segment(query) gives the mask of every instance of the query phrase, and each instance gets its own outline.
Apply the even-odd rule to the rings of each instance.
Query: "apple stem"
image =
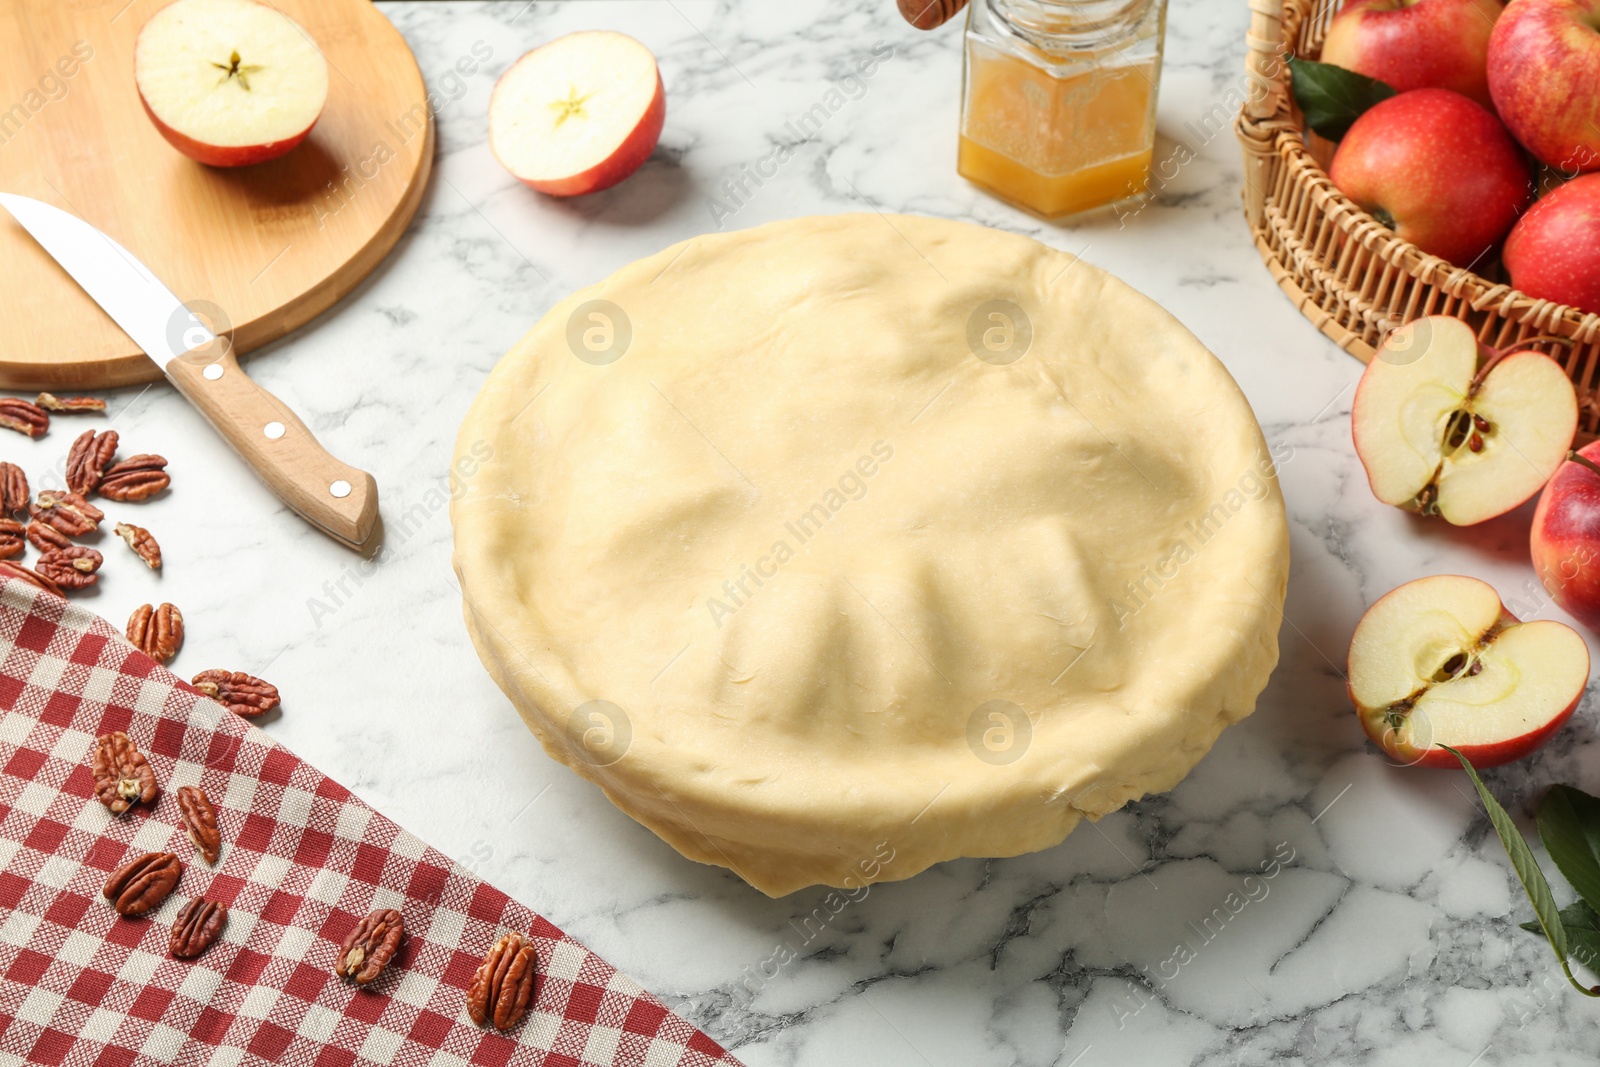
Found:
[[[1575,450],[1569,450],[1566,457],[1568,461],[1575,463],[1587,469],[1596,475],[1600,475],[1600,465],[1591,460]]]

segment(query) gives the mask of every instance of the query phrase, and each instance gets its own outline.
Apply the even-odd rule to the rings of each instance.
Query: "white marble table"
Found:
[[[1373,501],[1349,442],[1347,412],[1359,368],[1297,315],[1258,261],[1239,210],[1240,156],[1229,124],[1243,80],[1244,0],[1175,3],[1160,103],[1161,155],[1190,156],[1139,215],[1046,226],[980,194],[954,173],[960,30],[921,34],[902,24],[891,0],[603,0],[511,3],[385,3],[441,101],[436,173],[413,228],[366,284],[315,323],[253,356],[250,373],[299,411],[333,452],[377,474],[386,529],[382,555],[365,561],[313,532],[272,498],[166,386],[112,397],[126,446],[169,456],[175,489],[145,512],[167,549],[159,579],[122,560],[89,604],[117,622],[144,600],[177,602],[190,624],[181,673],[220,665],[264,675],[283,689],[286,710],[264,728],[383,811],[573,932],[733,1047],[751,1067],[1252,1064],[1592,1064],[1600,1009],[1562,986],[1546,946],[1514,925],[1529,914],[1498,845],[1459,774],[1394,769],[1366,749],[1340,677],[1349,634],[1364,605],[1403,579],[1452,570],[1483,576],[1535,614],[1561,617],[1530,584],[1526,510],[1467,534],[1412,520]],[[463,626],[450,560],[446,473],[456,427],[489,368],[556,299],[634,259],[697,233],[799,215],[875,208],[977,220],[1080,253],[1166,305],[1229,365],[1281,454],[1295,553],[1280,666],[1254,717],[1232,730],[1176,791],[1138,803],[1044,853],[1008,861],[956,861],[871,894],[807,928],[822,891],[769,901],[725,872],[687,862],[543,753],[478,663]],[[486,103],[495,77],[525,50],[569,29],[624,29],[657,53],[671,95],[657,155],[624,186],[574,203],[542,199],[511,180],[486,149]],[[1597,788],[1594,712],[1586,705],[1552,746],[1490,781],[1523,820],[1536,784],[1559,780]],[[783,168],[732,205],[723,183],[795,135],[785,126],[838,87],[843,102]],[[879,41],[893,53],[860,88],[840,81]],[[34,466],[66,444],[59,431],[44,443],[0,442]],[[784,944],[801,956],[779,969],[767,963]]]

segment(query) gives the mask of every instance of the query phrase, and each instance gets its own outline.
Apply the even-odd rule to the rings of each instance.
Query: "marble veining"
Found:
[[[1491,580],[1524,615],[1559,618],[1527,567],[1528,508],[1467,533],[1424,523],[1375,503],[1349,443],[1348,414],[1359,367],[1300,318],[1260,265],[1239,210],[1240,154],[1229,125],[1240,92],[1247,5],[1219,0],[1173,5],[1161,91],[1159,159],[1178,160],[1144,209],[1049,226],[984,196],[954,173],[960,51],[957,25],[924,35],[903,24],[891,0],[593,0],[379,4],[412,45],[434,96],[440,155],[418,218],[385,264],[329,314],[251,357],[251,373],[300,413],[335,454],[375,472],[383,499],[383,550],[364,559],[333,545],[279,505],[166,386],[121,392],[110,401],[126,448],[169,456],[175,488],[141,513],[167,552],[159,577],[117,555],[89,605],[119,623],[139,602],[172,600],[189,620],[181,674],[221,665],[269,677],[286,698],[265,729],[381,810],[571,931],[731,1046],[753,1067],[1254,1064],[1589,1064],[1600,1041],[1600,1008],[1566,988],[1544,943],[1515,926],[1530,913],[1476,800],[1460,775],[1393,768],[1367,749],[1343,691],[1343,658],[1354,623],[1370,601],[1410,577],[1457,570]],[[767,900],[724,871],[688,863],[542,752],[472,653],[450,564],[449,460],[456,428],[489,368],[555,300],[637,258],[691,236],[805,213],[903,211],[982,221],[1085,256],[1164,304],[1224,360],[1247,394],[1279,459],[1292,527],[1293,565],[1279,667],[1254,716],[1230,731],[1181,786],[1077,830],[1062,847],[1017,859],[948,862],[907,882]],[[657,53],[671,97],[660,149],[632,181],[593,197],[562,203],[532,195],[495,163],[486,145],[486,106],[494,79],[522,52],[565,31],[619,28]],[[1488,778],[1525,827],[1539,787],[1555,780],[1600,790],[1595,705],[1591,700],[1538,756]],[[61,429],[36,444],[5,434],[0,456],[41,470],[70,440]],[[796,125],[820,101],[827,121]]]

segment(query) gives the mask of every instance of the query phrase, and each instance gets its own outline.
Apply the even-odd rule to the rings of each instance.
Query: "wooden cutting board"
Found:
[[[353,288],[395,244],[420,202],[433,154],[434,130],[422,76],[403,38],[368,0],[271,0],[308,30],[329,61],[328,105],[307,141],[285,157],[250,168],[207,168],[179,154],[157,132],[143,111],[133,80],[133,47],[139,28],[166,0],[0,0],[0,190],[30,196],[75,213],[121,242],[220,332],[231,328],[236,352],[257,348],[312,319]],[[162,373],[10,217],[0,211],[0,388],[107,387],[156,380]]]

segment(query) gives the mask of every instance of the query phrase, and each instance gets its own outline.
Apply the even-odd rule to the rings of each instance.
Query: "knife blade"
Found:
[[[154,362],[282,501],[325,533],[349,547],[360,548],[369,537],[377,521],[377,489],[371,475],[342,463],[326,452],[295,413],[245,375],[228,341],[221,339],[135,255],[87,221],[42,201],[10,193],[0,193],[0,205],[23,227]]]
[[[76,216],[48,204],[15,194],[0,193],[0,203],[146,354],[164,368],[173,359],[217,339],[210,329],[188,310],[185,304],[134,255],[106,234]]]

